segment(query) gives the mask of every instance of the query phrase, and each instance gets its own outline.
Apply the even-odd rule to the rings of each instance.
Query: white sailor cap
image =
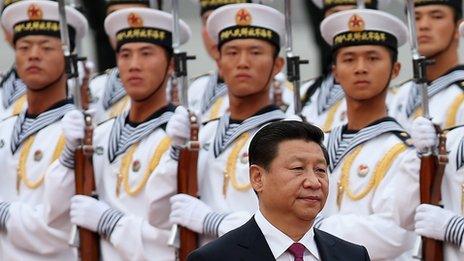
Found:
[[[60,37],[58,3],[53,1],[43,0],[24,0],[13,3],[4,10],[1,19],[2,24],[9,33],[13,35],[13,42],[16,42],[19,38],[30,35],[45,35],[49,36]],[[86,18],[78,11],[72,7],[66,6],[66,16],[69,30],[71,45],[74,45],[74,42],[83,38],[87,32],[88,28],[88,24]]]
[[[150,3],[149,4],[149,0],[106,0],[106,4],[107,8],[112,5],[123,4],[137,4],[146,5],[148,7]]]
[[[241,39],[258,39],[267,41],[279,48],[285,44],[285,24],[284,15],[275,9],[264,5],[249,3],[251,4],[232,4],[221,7],[212,12],[207,21],[207,30],[209,35],[217,44],[219,49],[225,43],[232,40]]]
[[[325,11],[336,6],[351,5],[357,5],[357,0],[312,0],[314,4]],[[382,9],[386,7],[390,2],[390,0],[364,0],[366,8],[371,9]]]
[[[118,51],[122,45],[132,42],[146,42],[162,46],[169,50],[172,50],[172,27],[173,19],[171,14],[158,10],[146,8],[135,7],[133,8],[127,8],[111,13],[105,20],[104,24],[105,30],[112,42],[116,43],[116,50]],[[191,31],[188,25],[180,19],[179,34],[180,32],[180,45],[188,41],[191,35]]]
[[[342,47],[362,45],[382,45],[390,48],[395,51],[408,40],[408,30],[405,24],[398,18],[388,13],[382,11],[369,9],[354,9],[339,12],[329,16],[322,21],[320,28],[322,36],[327,43],[332,46],[332,50],[336,50]]]

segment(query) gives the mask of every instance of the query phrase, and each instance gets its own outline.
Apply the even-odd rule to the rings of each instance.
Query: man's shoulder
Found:
[[[205,245],[194,251],[190,254],[188,259],[189,261],[204,260],[232,260],[236,253],[236,248],[243,239],[244,236],[248,233],[247,228],[247,224],[242,226],[227,233],[215,240]]]
[[[352,243],[344,240],[340,238],[328,233],[318,229],[315,229],[316,237],[316,241],[319,238],[318,244],[331,245],[338,251],[344,252],[344,256],[352,258],[358,257],[360,258],[355,260],[369,260],[367,250],[364,246]],[[321,251],[321,249],[318,250]]]

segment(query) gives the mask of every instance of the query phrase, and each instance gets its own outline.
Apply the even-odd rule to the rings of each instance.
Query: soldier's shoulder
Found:
[[[211,72],[207,72],[199,75],[192,78],[191,77],[191,81],[192,83],[197,81],[202,80],[209,79],[209,77],[211,77],[215,72],[213,71],[209,71]]]

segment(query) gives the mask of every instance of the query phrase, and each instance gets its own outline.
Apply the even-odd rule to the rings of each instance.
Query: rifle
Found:
[[[85,134],[80,146],[75,150],[75,182],[76,194],[91,196],[95,196],[95,182],[94,178],[92,157],[93,153],[92,141],[93,133],[92,118],[89,114],[84,112],[85,126]],[[84,111],[82,100],[81,93],[88,93],[88,70],[83,80],[83,84],[84,88],[80,88],[78,68],[78,61],[83,61],[83,58],[79,58],[75,52],[71,54],[70,45],[70,41],[68,31],[64,0],[58,0],[58,5],[60,28],[62,47],[66,62],[66,72],[69,79],[73,79],[74,85],[74,102],[77,108]],[[80,259],[84,261],[98,261],[100,256],[99,239],[99,235],[86,229],[80,228],[78,232],[79,240],[76,239],[77,233],[77,227],[73,227],[72,236],[71,240],[74,245],[78,241]],[[85,106],[88,106],[87,101]],[[88,101],[88,99],[83,100]]]
[[[437,134],[439,132],[439,158],[430,147],[421,157],[420,174],[420,203],[439,205],[441,200],[441,186],[444,169],[447,163],[446,142],[446,137],[436,125]],[[422,101],[421,105],[423,113],[423,116],[430,119],[429,110],[429,105],[427,89],[428,88],[426,74],[426,68],[432,61],[419,54],[415,21],[414,0],[406,0],[408,25],[410,32],[410,40],[413,63],[413,80],[415,87],[420,88]],[[443,260],[443,242],[429,238],[421,237],[422,244],[413,258],[429,261],[439,261]]]
[[[301,116],[302,105],[300,93],[300,64],[307,64],[310,62],[307,60],[301,60],[299,56],[295,56],[293,53],[293,40],[292,35],[291,12],[291,0],[285,0],[285,16],[286,42],[286,52],[287,74],[287,78],[290,83],[291,81],[293,85],[294,97],[294,111],[296,115]]]
[[[197,170],[198,151],[200,146],[198,139],[199,126],[197,116],[189,109],[190,131],[190,138],[185,147],[181,149],[179,156],[177,177],[178,181],[178,193],[182,193],[198,197]],[[188,109],[188,96],[187,73],[187,60],[195,59],[195,56],[188,56],[186,52],[180,52],[180,34],[179,5],[178,0],[172,0],[173,30],[173,46],[175,70],[175,83],[177,89],[180,84],[181,95],[180,99],[181,105]],[[187,255],[198,247],[198,234],[184,227],[178,227],[175,224],[172,230],[171,238],[168,243],[170,245],[175,245],[174,242],[178,235],[179,241],[176,251],[176,259],[182,261],[187,260]]]

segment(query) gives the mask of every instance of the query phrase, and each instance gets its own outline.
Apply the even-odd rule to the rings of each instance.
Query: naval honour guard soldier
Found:
[[[427,90],[430,107],[430,115],[435,123],[439,124],[443,128],[448,128],[464,123],[464,67],[458,63],[459,29],[458,31],[459,22],[462,17],[462,0],[415,0],[416,27],[419,53],[429,59],[433,60],[432,64],[428,65],[426,73],[428,84]],[[399,88],[396,100],[392,107],[394,116],[406,129],[410,128],[413,120],[418,116],[422,115],[420,106],[421,102],[421,97],[420,90],[411,80]]]
[[[444,207],[440,207],[428,204],[421,204],[416,208],[415,219],[415,232],[421,236],[444,241],[444,260],[449,261],[453,261],[464,260],[464,154],[464,125],[461,125],[445,130],[447,142],[446,146],[448,153],[448,162],[444,171],[441,189],[441,203]],[[414,144],[419,153],[428,150],[430,147],[435,149],[438,144],[436,130],[431,121],[422,117],[418,117],[413,122],[411,134]],[[462,35],[464,35],[464,23],[461,23],[460,30]]]
[[[215,120],[209,122],[200,128],[199,138],[201,145],[198,162],[198,178],[200,199],[183,194],[177,195],[171,198],[171,221],[204,235],[203,242],[222,235],[246,222],[257,209],[257,198],[250,186],[247,151],[252,136],[264,124],[285,118],[284,113],[272,104],[269,94],[270,83],[275,75],[283,69],[284,61],[278,54],[285,41],[284,24],[284,15],[274,9],[263,5],[251,4],[233,4],[216,9],[210,16],[207,22],[208,33],[217,44],[219,52],[218,69],[228,87],[229,106],[230,112]],[[189,136],[189,123],[187,111],[183,107],[179,107],[167,127],[167,131],[177,145],[182,145]]]
[[[364,9],[357,9],[338,12],[326,18],[321,24],[321,30],[324,40],[332,46],[333,62],[332,70],[334,77],[344,90],[347,104],[348,123],[332,129],[326,140],[330,159],[329,194],[323,213],[316,227],[351,242],[365,246],[373,260],[400,260],[407,256],[406,252],[413,247],[415,237],[412,231],[414,206],[419,201],[418,186],[419,159],[406,140],[408,136],[400,125],[392,118],[388,117],[385,101],[390,80],[398,75],[400,68],[397,58],[398,47],[406,43],[408,34],[406,26],[397,18],[383,11]]]
[[[26,87],[19,77],[16,70],[13,65],[8,71],[4,73],[0,73],[0,120],[1,120],[10,116],[18,114],[25,108],[26,104]],[[8,6],[15,2],[20,0],[2,0],[0,10],[0,14],[2,14],[4,9]],[[2,26],[3,31],[5,40],[8,44],[12,45],[12,35]]]
[[[128,109],[130,105],[128,103],[130,98],[127,96],[120,78],[118,68],[117,67],[106,70],[106,72],[92,79],[89,85],[92,96],[92,107],[96,112],[96,122],[102,122],[110,118],[117,116]],[[108,15],[118,10],[133,7],[149,7],[149,0],[107,0],[106,6],[107,14]],[[113,46],[116,43],[112,42]]]
[[[62,132],[62,118],[65,113],[73,109],[72,101],[67,99],[65,61],[61,46],[59,24],[58,4],[51,1],[25,0],[10,5],[5,9],[1,18],[2,25],[11,35],[16,57],[15,62],[18,75],[27,87],[26,94],[28,107],[18,115],[10,117],[0,123],[0,163],[2,170],[0,177],[0,242],[2,249],[0,260],[72,260],[76,259],[75,252],[68,245],[69,233],[71,226],[68,213],[58,214],[46,208],[44,197],[47,192],[44,180],[49,166],[62,153],[65,141]],[[74,9],[67,6],[66,11],[72,48],[87,32],[87,22],[84,16]]]
[[[229,110],[229,104],[227,92],[227,87],[217,69],[216,70],[195,78],[189,87],[189,104],[191,108],[201,119],[204,122],[219,118]],[[230,4],[243,3],[261,2],[263,1],[239,0],[222,1],[210,0],[194,0],[200,3],[200,12],[202,23],[202,38],[208,54],[216,63],[219,57],[218,50],[215,42],[207,32],[206,22],[210,14],[217,8]],[[279,73],[271,84],[272,86],[270,94],[275,104],[281,103],[282,108],[285,109],[293,102],[293,90],[290,83],[286,81],[284,73]],[[275,94],[276,88],[278,88],[280,101],[274,101],[277,99]]]
[[[323,71],[323,75],[302,84],[302,105],[303,103],[302,113],[308,121],[320,127],[323,131],[327,132],[335,127],[346,123],[347,119],[346,102],[344,93],[342,87],[335,80],[329,68]],[[325,17],[340,11],[357,8],[357,0],[334,1],[330,0],[313,0],[314,3],[324,11]],[[389,0],[377,1],[366,1],[366,8],[373,9],[377,9],[379,4],[384,6],[390,2]],[[293,107],[288,110],[289,113],[293,112]]]
[[[171,157],[170,148],[171,142],[165,131],[166,124],[176,108],[166,99],[166,85],[172,70],[172,17],[169,13],[147,8],[125,8],[109,15],[105,20],[105,29],[111,40],[115,42],[117,62],[121,80],[130,100],[130,109],[117,117],[104,122],[95,129],[93,140],[95,151],[93,158],[96,187],[99,200],[92,197],[79,195],[74,196],[74,165],[72,153],[78,142],[84,135],[84,119],[82,113],[74,110],[64,116],[64,131],[67,142],[67,151],[50,172],[50,176],[56,176],[54,187],[60,187],[63,191],[61,198],[52,208],[70,209],[71,222],[101,235],[101,248],[103,260],[175,260],[174,249],[167,245],[171,226],[168,218],[170,210],[169,199],[177,191],[177,161]],[[180,42],[184,43],[190,38],[190,30],[185,23],[180,22]]]
[[[421,204],[416,208],[415,219],[415,232],[421,236],[444,241],[444,260],[449,261],[453,261],[464,260],[464,246],[463,242],[464,232],[464,126],[461,125],[450,130],[444,130],[447,139],[448,163],[444,171],[441,189],[441,203],[443,207],[427,204]],[[436,131],[432,122],[425,118],[419,117],[413,121],[411,134],[416,148],[420,154],[430,148],[436,148],[438,144]]]

